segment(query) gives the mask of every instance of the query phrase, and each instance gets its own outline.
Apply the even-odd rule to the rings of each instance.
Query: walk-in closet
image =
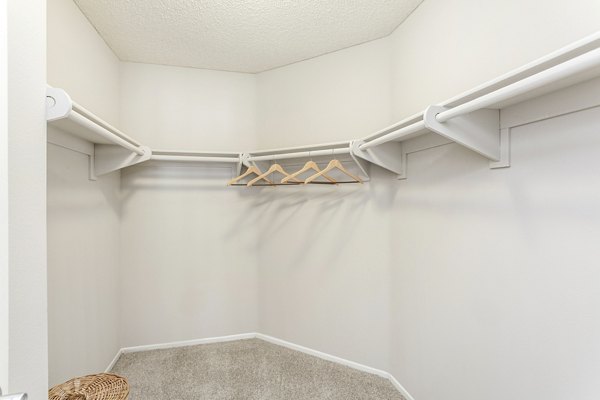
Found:
[[[0,400],[501,400],[508,398],[538,400],[596,400],[600,391],[600,6],[599,0],[495,0],[227,1],[205,0],[6,0],[0,8]]]

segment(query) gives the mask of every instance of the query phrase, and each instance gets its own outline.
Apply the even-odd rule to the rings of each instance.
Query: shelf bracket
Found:
[[[490,168],[493,169],[505,168],[510,167],[510,128],[504,128],[500,130],[500,161],[490,161]]]
[[[493,163],[499,163],[506,164],[506,162],[502,163],[502,156],[508,157],[508,154],[502,154],[501,147],[502,146],[499,118],[499,110],[493,109],[483,109],[475,111],[465,115],[458,116],[442,123],[436,120],[436,116],[440,113],[450,108],[439,106],[429,106],[424,113],[424,121],[427,129],[465,147],[478,153],[487,158]]]
[[[151,149],[146,146],[140,146],[144,151],[144,155],[139,155],[121,147],[116,145],[100,144],[94,144],[93,171],[90,175],[95,177],[107,174],[114,171],[150,160],[152,153]]]
[[[402,143],[392,141],[361,151],[360,146],[365,142],[361,140],[351,142],[351,155],[367,161],[401,176],[404,174]]]

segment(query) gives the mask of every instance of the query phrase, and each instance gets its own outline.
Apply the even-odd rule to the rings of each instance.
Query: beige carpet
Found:
[[[249,339],[229,342],[123,354],[111,371],[127,378],[131,386],[130,400],[302,400],[326,399],[331,400],[405,400],[387,379],[343,366],[257,339]]]

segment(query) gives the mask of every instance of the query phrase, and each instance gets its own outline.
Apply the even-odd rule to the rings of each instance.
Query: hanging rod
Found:
[[[48,87],[47,92],[47,122],[53,122],[63,120],[67,120],[101,138],[110,143],[117,145],[141,156],[146,153],[145,149],[137,142],[84,108],[72,101],[66,92],[61,89]],[[78,129],[71,129],[71,131],[78,131]]]
[[[379,137],[361,145],[359,147],[360,150],[366,150],[370,148],[374,147],[387,142],[399,139],[425,129],[425,124],[423,120],[421,120],[410,125],[400,128],[385,135]]]
[[[118,145],[139,155],[144,155],[145,153],[143,149],[129,142],[105,128],[99,125],[88,119],[84,116],[75,111],[71,111],[67,116],[67,118],[77,124],[82,126],[87,129],[95,133],[114,144]]]
[[[435,117],[436,121],[442,123],[454,118],[498,104],[555,82],[559,81],[600,66],[600,49],[595,49],[576,57],[499,89],[439,113]],[[425,121],[421,120],[390,132],[395,126],[387,128],[388,133],[360,145],[359,150],[365,150],[392,141],[397,140],[426,129]]]
[[[284,159],[299,158],[303,158],[321,156],[328,156],[344,154],[350,154],[350,147],[344,148],[339,148],[309,151],[286,153],[271,154],[267,155],[257,156],[249,156],[246,161],[250,162],[265,161],[271,161]]]
[[[437,122],[445,122],[453,118],[505,101],[541,87],[569,77],[576,74],[584,72],[595,67],[600,66],[600,49],[596,49],[550,68],[485,95],[440,113],[436,117]]]
[[[198,156],[189,156],[167,155],[159,155],[153,154],[150,159],[156,161],[163,161],[186,162],[202,162],[225,163],[239,163],[240,161],[239,155],[237,158],[225,157]]]
[[[229,163],[241,163],[241,154],[232,152],[200,152],[192,151],[170,150],[153,150],[151,160],[158,161],[189,162]]]

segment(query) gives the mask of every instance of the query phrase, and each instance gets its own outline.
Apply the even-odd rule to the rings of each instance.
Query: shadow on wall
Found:
[[[314,249],[319,255],[319,262],[325,265],[334,265],[343,252],[350,252],[359,250],[351,240],[363,229],[362,222],[371,208],[375,207],[384,212],[393,201],[395,185],[389,185],[390,180],[395,183],[394,176],[378,168],[372,168],[373,180],[360,184],[324,185],[303,185],[286,187],[262,188],[256,191],[256,196],[252,201],[251,209],[256,211],[256,222],[260,224],[261,239],[260,246],[265,253],[276,246],[283,250],[280,262],[285,262],[291,265],[302,265]],[[387,231],[385,227],[380,228]]]

